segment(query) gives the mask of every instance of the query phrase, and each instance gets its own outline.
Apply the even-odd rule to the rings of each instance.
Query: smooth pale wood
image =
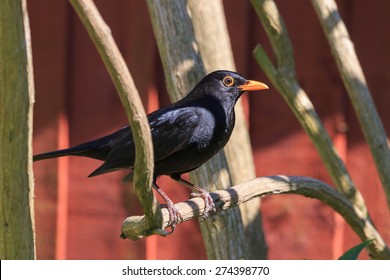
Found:
[[[154,226],[152,228],[161,228],[161,211],[158,203],[152,192],[153,170],[154,166],[153,155],[153,145],[151,139],[151,134],[149,124],[140,98],[130,73],[122,56],[112,36],[111,31],[102,18],[92,0],[70,0],[71,3],[75,9],[99,52],[113,81],[126,112],[134,137],[136,149],[136,158],[134,168],[134,186],[138,197],[142,205],[143,210],[148,219],[148,223]]]
[[[341,159],[330,138],[312,103],[303,89],[298,82],[295,71],[295,66],[292,46],[285,26],[280,14],[274,1],[252,0],[252,3],[267,33],[277,59],[277,65],[273,64],[264,50],[259,44],[253,52],[256,60],[283,97],[316,147],[323,161],[337,188],[359,208],[361,212],[368,216],[368,212],[363,198],[361,194],[357,189],[345,165]]]
[[[26,5],[26,1],[2,0],[0,6],[0,102],[1,106],[0,111],[0,197],[1,201],[0,214],[1,229],[0,234],[0,259],[35,259],[35,252],[34,206],[33,201],[34,190],[32,166],[32,111],[34,100],[34,91],[32,61],[30,30]]]
[[[352,103],[375,162],[376,167],[387,199],[388,206],[390,207],[390,149],[388,139],[381,120],[375,106],[362,69],[355,51],[353,43],[350,38],[346,27],[338,11],[336,2],[332,0],[312,0],[313,5],[322,25],[333,55],[336,61],[339,71]]]
[[[383,240],[377,230],[372,224],[363,198],[361,194],[355,186],[345,166],[334,147],[330,138],[316,112],[313,105],[305,92],[300,86],[296,77],[292,46],[285,26],[280,14],[274,1],[270,0],[252,0],[252,3],[267,33],[277,59],[277,64],[274,66],[265,51],[259,44],[254,51],[255,58],[264,71],[284,98],[309,136],[310,136],[339,191],[363,214],[366,219],[366,223],[370,225],[371,231],[376,233],[374,235]],[[359,236],[359,228],[351,227]],[[375,254],[381,254],[377,250]]]
[[[212,52],[204,54],[196,36],[202,30],[197,31],[195,21],[199,20],[207,21],[204,26],[211,26],[215,24],[224,16],[221,9],[213,9],[213,17],[206,17],[200,18],[194,15],[199,15],[194,7],[201,6],[205,9],[210,9],[209,1],[159,1],[149,0],[147,2],[164,70],[166,82],[171,99],[175,101],[185,96],[193,87],[208,71],[207,67],[208,55],[212,56]],[[212,217],[200,224],[207,253],[209,259],[248,259],[247,241],[246,243],[243,224],[240,211],[236,208]],[[196,184],[210,191],[218,189],[226,189],[232,185],[232,180],[226,158],[226,154],[221,151],[207,163],[195,171],[191,175]],[[216,43],[220,37],[214,33],[209,36],[209,44]]]
[[[374,240],[367,248],[373,259],[390,259],[390,250],[367,218],[342,194],[335,189],[323,182],[309,177],[291,176],[277,175],[279,176],[261,177],[257,178],[225,190],[216,190],[212,194],[218,212],[237,206],[250,200],[256,197],[261,197],[278,194],[297,194],[317,199],[325,203],[339,213],[363,241],[370,240]],[[145,225],[143,216],[134,216],[126,219],[122,226],[122,231],[125,237],[138,239],[145,237],[144,233],[154,234]],[[204,208],[204,201],[199,198],[193,198],[187,201],[179,203],[175,205],[179,211],[183,218],[182,222],[187,221],[200,216]],[[163,209],[164,225],[167,228],[169,215],[166,209]]]
[[[236,70],[235,64],[228,31],[222,1],[218,0],[212,1],[202,0],[200,1],[188,1],[188,9],[191,14],[197,44],[204,63],[206,72],[210,72],[221,69]],[[224,150],[232,182],[235,185],[247,181],[256,177],[253,155],[250,139],[241,98],[235,106],[236,123],[231,137]],[[267,251],[260,213],[260,199],[255,199],[240,206],[241,213],[248,246],[249,259],[263,259],[267,258]],[[263,94],[256,92],[248,94]]]

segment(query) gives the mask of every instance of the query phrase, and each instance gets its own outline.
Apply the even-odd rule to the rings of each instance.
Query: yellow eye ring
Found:
[[[224,85],[229,87],[233,86],[234,82],[234,78],[230,76],[227,76],[223,78],[223,81]]]

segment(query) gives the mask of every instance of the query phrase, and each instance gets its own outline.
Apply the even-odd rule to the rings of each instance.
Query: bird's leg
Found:
[[[180,213],[178,211],[173,202],[165,193],[156,183],[157,182],[153,182],[153,187],[161,196],[164,200],[165,200],[167,209],[169,214],[169,224],[171,228],[171,232],[172,234],[174,230],[176,225],[177,224],[179,219],[182,219],[182,217]]]
[[[207,218],[208,217],[208,213],[211,211],[215,212],[216,210],[214,202],[209,192],[181,178],[181,176],[173,176],[172,174],[171,178],[179,182],[180,182],[188,187],[193,191],[196,191],[192,193],[191,194],[192,197],[199,197],[203,199],[205,203],[205,208],[203,214],[203,218]]]

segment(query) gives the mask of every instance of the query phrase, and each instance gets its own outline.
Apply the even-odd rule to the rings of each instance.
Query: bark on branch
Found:
[[[161,228],[162,221],[162,217],[159,205],[152,191],[153,170],[154,166],[153,155],[153,149],[149,124],[140,98],[131,75],[121,54],[112,36],[111,31],[104,21],[92,0],[69,0],[75,9],[87,30],[101,57],[113,81],[126,112],[134,137],[136,149],[136,157],[134,171],[134,186],[138,197],[142,205],[143,210],[147,218],[146,222],[155,228]]]
[[[292,46],[283,20],[273,0],[252,0],[253,5],[269,38],[277,60],[276,66],[273,64],[263,48],[259,44],[254,51],[255,58],[266,74],[284,98],[315,145],[337,188],[351,202],[350,206],[357,209],[364,219],[364,227],[357,227],[351,223],[351,220],[342,214],[353,229],[361,238],[366,235],[361,231],[364,231],[368,228],[371,233],[376,236],[377,240],[383,241],[379,234],[371,222],[369,216],[363,197],[354,184],[343,162],[339,156],[332,142],[321,121],[316,113],[313,105],[305,92],[300,86],[296,77]],[[371,246],[371,252],[374,258],[388,258],[388,251],[387,246],[383,243],[385,250],[378,248],[374,250]],[[387,142],[382,148],[388,149]],[[338,209],[333,208],[337,211],[341,214]],[[385,255],[381,254],[386,251]]]
[[[190,12],[196,40],[206,71],[210,72],[221,69],[236,70],[229,35],[227,28],[222,0],[189,0],[187,3]],[[251,147],[250,138],[242,104],[242,98],[237,103],[235,107],[236,124],[230,139],[228,143],[223,150],[226,157],[227,165],[232,182],[231,186],[247,181],[256,177],[253,154]],[[248,250],[248,259],[267,259],[267,246],[262,228],[262,224],[260,212],[260,198],[244,204],[240,206],[241,214]],[[215,221],[210,221],[210,227],[215,228]],[[204,236],[205,243],[211,238]],[[218,240],[220,235],[217,233]],[[204,227],[205,223],[201,225]]]
[[[306,177],[287,176],[279,175],[281,176],[262,177],[240,184],[228,189],[215,191],[211,194],[213,198],[218,212],[237,206],[254,198],[277,194],[297,194],[317,199],[325,203],[340,214],[363,241],[373,239],[374,241],[368,246],[368,250],[372,258],[377,259],[390,259],[390,250],[370,222],[360,210],[356,207],[342,194],[322,181]],[[153,228],[147,227],[144,216],[133,216],[127,218],[122,225],[122,238],[128,238],[133,240],[137,240],[156,233]],[[201,217],[204,209],[204,201],[199,198],[193,198],[185,202],[178,203],[175,205],[183,218],[182,222]],[[168,220],[169,216],[166,209],[162,209],[164,227],[168,227]]]
[[[341,76],[348,93],[366,139],[372,154],[386,195],[388,205],[390,208],[390,150],[385,130],[377,111],[369,90],[361,67],[346,27],[338,11],[337,5],[334,0],[312,0],[312,3],[317,13],[319,19],[322,25],[333,55],[335,59]]]
[[[338,154],[329,135],[325,129],[322,122],[317,114],[313,105],[306,93],[301,87],[296,76],[293,49],[283,20],[273,0],[252,0],[252,3],[263,26],[268,35],[277,60],[275,66],[271,61],[264,49],[259,44],[254,51],[254,57],[265,73],[281,94],[314,144],[322,159],[337,188],[341,192],[357,206],[363,214],[368,217],[368,213],[362,196],[355,186],[349,174],[345,165]]]
[[[34,90],[31,43],[29,23],[26,0],[8,0],[1,1],[0,16],[0,150],[0,222],[1,226],[0,233],[0,259],[35,259],[34,196],[34,185],[32,165],[32,123],[34,96]]]
[[[176,1],[164,0],[148,0],[147,3],[165,75],[168,92],[173,101],[183,98],[206,73],[216,69],[228,69],[235,66],[233,61],[223,63],[223,59],[232,60],[226,46],[220,43],[229,44],[224,18],[223,9],[221,1],[193,0],[180,0]],[[242,218],[239,208],[234,208],[224,215],[216,215],[201,224],[201,229],[208,259],[234,259],[265,258],[264,250],[254,254],[249,254],[248,245],[242,220],[250,221]],[[235,179],[239,180],[248,175],[238,174],[242,168],[231,169],[227,161],[228,157],[232,158],[235,154],[241,157],[248,153],[249,140],[244,138],[242,142],[232,140],[238,145],[235,150],[233,146],[228,147],[230,152],[219,151],[212,159],[190,174],[192,180],[198,185],[210,191],[229,187]],[[257,238],[257,240],[251,239],[251,246],[264,247],[262,238]],[[261,230],[259,219],[254,219],[256,226]],[[254,212],[258,213],[258,203],[254,202],[255,206]],[[235,160],[238,162],[248,162],[243,159]],[[253,166],[253,161],[244,166]],[[242,121],[236,125],[244,125]],[[236,149],[242,150],[241,154]],[[245,132],[240,135],[245,136]]]

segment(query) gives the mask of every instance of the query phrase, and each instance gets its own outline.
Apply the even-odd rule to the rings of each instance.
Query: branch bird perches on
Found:
[[[210,193],[213,199],[218,212],[239,205],[257,197],[261,197],[278,194],[297,194],[317,199],[325,203],[341,215],[362,240],[375,240],[367,247],[373,259],[390,259],[390,250],[372,225],[360,210],[356,207],[338,191],[325,183],[321,181],[307,177],[291,176],[280,176],[260,177],[224,190],[217,190]],[[124,220],[122,227],[122,233],[121,237],[136,240],[155,234],[160,234],[161,230],[148,227],[146,225],[144,216],[131,216]],[[185,202],[177,203],[176,207],[183,219],[180,223],[199,217],[201,217],[205,206],[203,200],[199,198],[193,198]],[[163,226],[168,227],[169,215],[167,209],[162,209],[163,217]]]

